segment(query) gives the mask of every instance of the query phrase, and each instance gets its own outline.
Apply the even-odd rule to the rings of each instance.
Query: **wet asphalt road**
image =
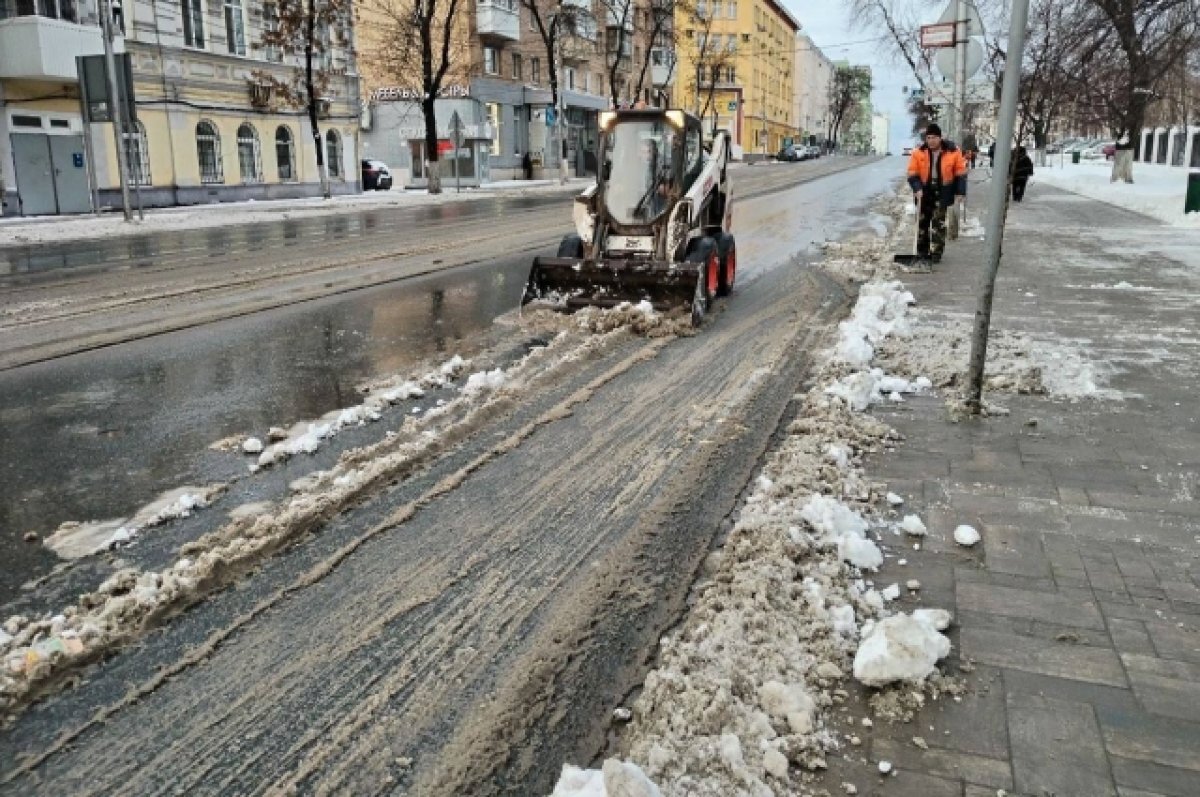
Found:
[[[514,309],[529,269],[529,251],[442,272],[0,371],[0,451],[21,453],[0,459],[0,546],[7,564],[0,572],[0,606],[12,597],[21,583],[46,572],[58,560],[48,549],[20,541],[26,531],[48,534],[64,521],[121,518],[168,488],[229,478],[243,464],[208,449],[210,443],[232,434],[257,433],[358,402],[353,389],[368,377],[396,372],[431,357],[471,356],[495,317]],[[561,196],[499,199],[456,205],[367,212],[300,222],[145,236],[148,240],[123,240],[0,251],[0,263],[6,258],[10,275],[0,277],[0,286],[75,277],[83,273],[157,267],[166,259],[214,260],[222,252],[252,250],[278,257],[344,239],[357,243],[388,230],[472,219],[491,224],[515,211],[560,206],[566,223],[566,198]],[[742,280],[754,279],[754,261],[774,262],[792,255],[796,240],[819,242],[864,221],[822,212],[812,214],[786,237],[761,236],[740,246]],[[821,207],[830,191],[842,191],[858,202],[877,189],[888,169],[875,165],[868,180],[842,173],[787,192],[789,200]],[[734,190],[743,198],[805,179],[803,166],[738,171]]]

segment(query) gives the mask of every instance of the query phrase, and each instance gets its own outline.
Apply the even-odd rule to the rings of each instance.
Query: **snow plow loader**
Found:
[[[574,200],[573,216],[577,232],[563,238],[556,257],[535,258],[521,304],[541,300],[575,309],[585,306],[613,307],[623,303],[648,301],[657,310],[689,308],[693,325],[699,325],[715,297],[730,294],[736,274],[736,245],[730,230],[732,198],[728,170],[730,142],[728,131],[717,130],[706,145],[699,118],[681,110],[637,109],[600,112],[597,181]]]

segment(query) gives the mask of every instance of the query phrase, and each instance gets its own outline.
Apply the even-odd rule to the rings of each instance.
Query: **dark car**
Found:
[[[381,161],[372,159],[361,160],[362,184],[363,190],[389,190],[392,186],[392,176],[387,165]]]
[[[795,162],[804,160],[805,158],[799,149],[790,146],[782,148],[776,156],[777,160],[782,161],[788,161]]]

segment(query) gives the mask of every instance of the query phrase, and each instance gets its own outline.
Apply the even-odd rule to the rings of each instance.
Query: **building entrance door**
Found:
[[[82,136],[74,135],[52,136],[34,133],[13,133],[11,139],[21,214],[26,216],[71,213],[87,213],[90,209],[90,193],[87,179]]]

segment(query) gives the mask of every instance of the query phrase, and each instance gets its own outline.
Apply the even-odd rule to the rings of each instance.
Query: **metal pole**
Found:
[[[953,97],[953,105],[951,109],[951,135],[956,143],[961,145],[963,134],[963,123],[964,119],[966,47],[968,39],[968,27],[966,22],[967,12],[967,0],[957,0],[955,22],[955,69]]]
[[[119,178],[122,198],[123,215],[126,222],[132,222],[132,217],[128,184],[128,165],[126,159],[124,108],[118,85],[113,47],[113,37],[112,12],[110,3],[105,0],[100,10],[106,70],[109,88],[110,117],[113,123],[116,143]]]
[[[978,413],[982,405],[982,387],[995,284],[1002,251],[1002,240],[1009,188],[1009,177],[1022,62],[1025,40],[1029,0],[1012,0],[1009,36],[993,168],[993,179],[990,189],[990,207],[985,240],[986,267],[981,281],[969,364],[967,406],[972,413]]]
[[[94,153],[91,138],[91,125],[84,120],[84,135],[85,157],[87,161],[87,176],[93,212],[97,217],[101,213],[97,180],[95,172]]]

